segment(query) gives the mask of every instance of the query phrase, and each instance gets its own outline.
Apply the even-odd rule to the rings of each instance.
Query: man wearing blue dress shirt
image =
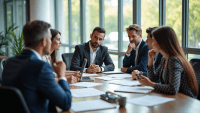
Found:
[[[65,63],[61,61],[52,65],[59,78],[58,83],[55,81],[52,68],[49,64],[41,60],[41,56],[50,54],[51,42],[51,34],[49,29],[51,25],[45,22],[36,20],[28,23],[23,27],[23,33],[25,48],[20,55],[17,55],[8,59],[5,64],[2,76],[2,86],[12,86],[18,88],[22,93],[28,106],[30,111],[35,113],[42,112],[49,112],[48,110],[49,100],[54,105],[59,107],[64,110],[70,109],[71,105],[71,94],[68,83],[65,77],[65,71],[66,67]]]

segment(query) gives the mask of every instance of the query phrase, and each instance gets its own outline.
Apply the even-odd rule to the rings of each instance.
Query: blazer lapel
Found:
[[[86,67],[89,67],[90,65],[90,50],[89,43],[90,41],[85,44],[85,49],[84,53],[87,60],[87,64]]]

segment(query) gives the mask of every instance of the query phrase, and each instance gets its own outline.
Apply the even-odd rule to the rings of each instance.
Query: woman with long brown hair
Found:
[[[166,26],[162,26],[152,31],[153,41],[152,45],[153,49],[149,51],[148,55],[147,76],[147,77],[140,75],[141,79],[137,78],[138,81],[145,85],[154,87],[155,91],[162,93],[168,94],[172,94],[173,95],[178,93],[179,92],[195,98],[198,94],[198,87],[196,77],[193,69],[191,65],[187,60],[183,51],[179,44],[177,37],[174,31],[171,27]],[[160,52],[163,56],[162,60],[161,60],[159,68],[155,71],[153,65],[153,61],[155,56],[157,52]],[[159,79],[161,83],[156,83]]]
[[[51,35],[52,35],[51,42],[52,42],[51,44],[50,55],[43,55],[42,57],[43,61],[45,61],[49,63],[51,65],[54,63],[58,62],[57,58],[56,51],[59,50],[59,49],[61,45],[62,44],[60,39],[61,35],[62,34],[58,31],[54,29],[50,29]],[[80,75],[80,71],[76,71],[72,73],[65,73],[65,76],[69,83],[74,83],[79,81],[79,78],[78,78],[81,74]],[[57,74],[54,72],[55,78]]]

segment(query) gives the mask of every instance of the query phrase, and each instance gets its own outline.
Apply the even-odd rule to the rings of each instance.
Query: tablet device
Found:
[[[79,80],[83,82],[90,81],[94,81],[94,78],[92,77],[82,77],[83,73],[84,70],[87,63],[87,59],[85,57],[84,59],[81,70],[80,69],[81,76],[79,78],[81,79]]]

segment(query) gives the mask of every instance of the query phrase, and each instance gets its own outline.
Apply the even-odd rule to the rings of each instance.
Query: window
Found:
[[[118,1],[116,0],[105,0],[105,27],[106,33],[105,39],[104,41],[106,47],[107,45],[108,49],[117,50],[118,50]]]
[[[99,26],[99,0],[86,0],[86,42],[90,40],[90,34],[92,34],[93,29],[98,26]]]
[[[200,48],[200,25],[199,27],[200,23],[200,15],[199,17],[200,13],[200,0],[189,0],[189,27],[188,31],[189,29],[188,38],[188,47],[191,48]]]
[[[131,0],[123,0],[123,51],[127,51],[128,43],[129,45],[129,40],[128,35],[126,29],[128,26],[133,24],[133,15],[132,17],[133,11],[133,1]]]
[[[64,0],[63,3],[64,7],[63,8],[64,12],[63,10],[63,16],[64,20],[63,23],[64,21],[63,26],[65,32],[61,33],[61,39],[62,43],[67,44],[69,44],[69,19],[68,14],[69,16],[68,11],[69,13],[68,6],[68,0]]]
[[[119,69],[118,68],[118,55],[116,55],[110,54],[110,56],[115,66],[115,70]]]
[[[146,29],[150,27],[155,27],[159,26],[159,0],[142,0],[141,3],[141,22],[142,34],[142,38],[145,42],[146,41],[147,37]]]
[[[169,26],[173,28],[176,34],[180,45],[182,45],[182,0],[166,0],[166,26]]]
[[[76,45],[81,43],[80,30],[80,0],[73,0],[70,2],[72,2],[71,6],[72,4],[72,44]]]
[[[199,59],[200,57],[200,55],[194,54],[188,54],[188,61],[190,61],[190,60],[195,58]]]

